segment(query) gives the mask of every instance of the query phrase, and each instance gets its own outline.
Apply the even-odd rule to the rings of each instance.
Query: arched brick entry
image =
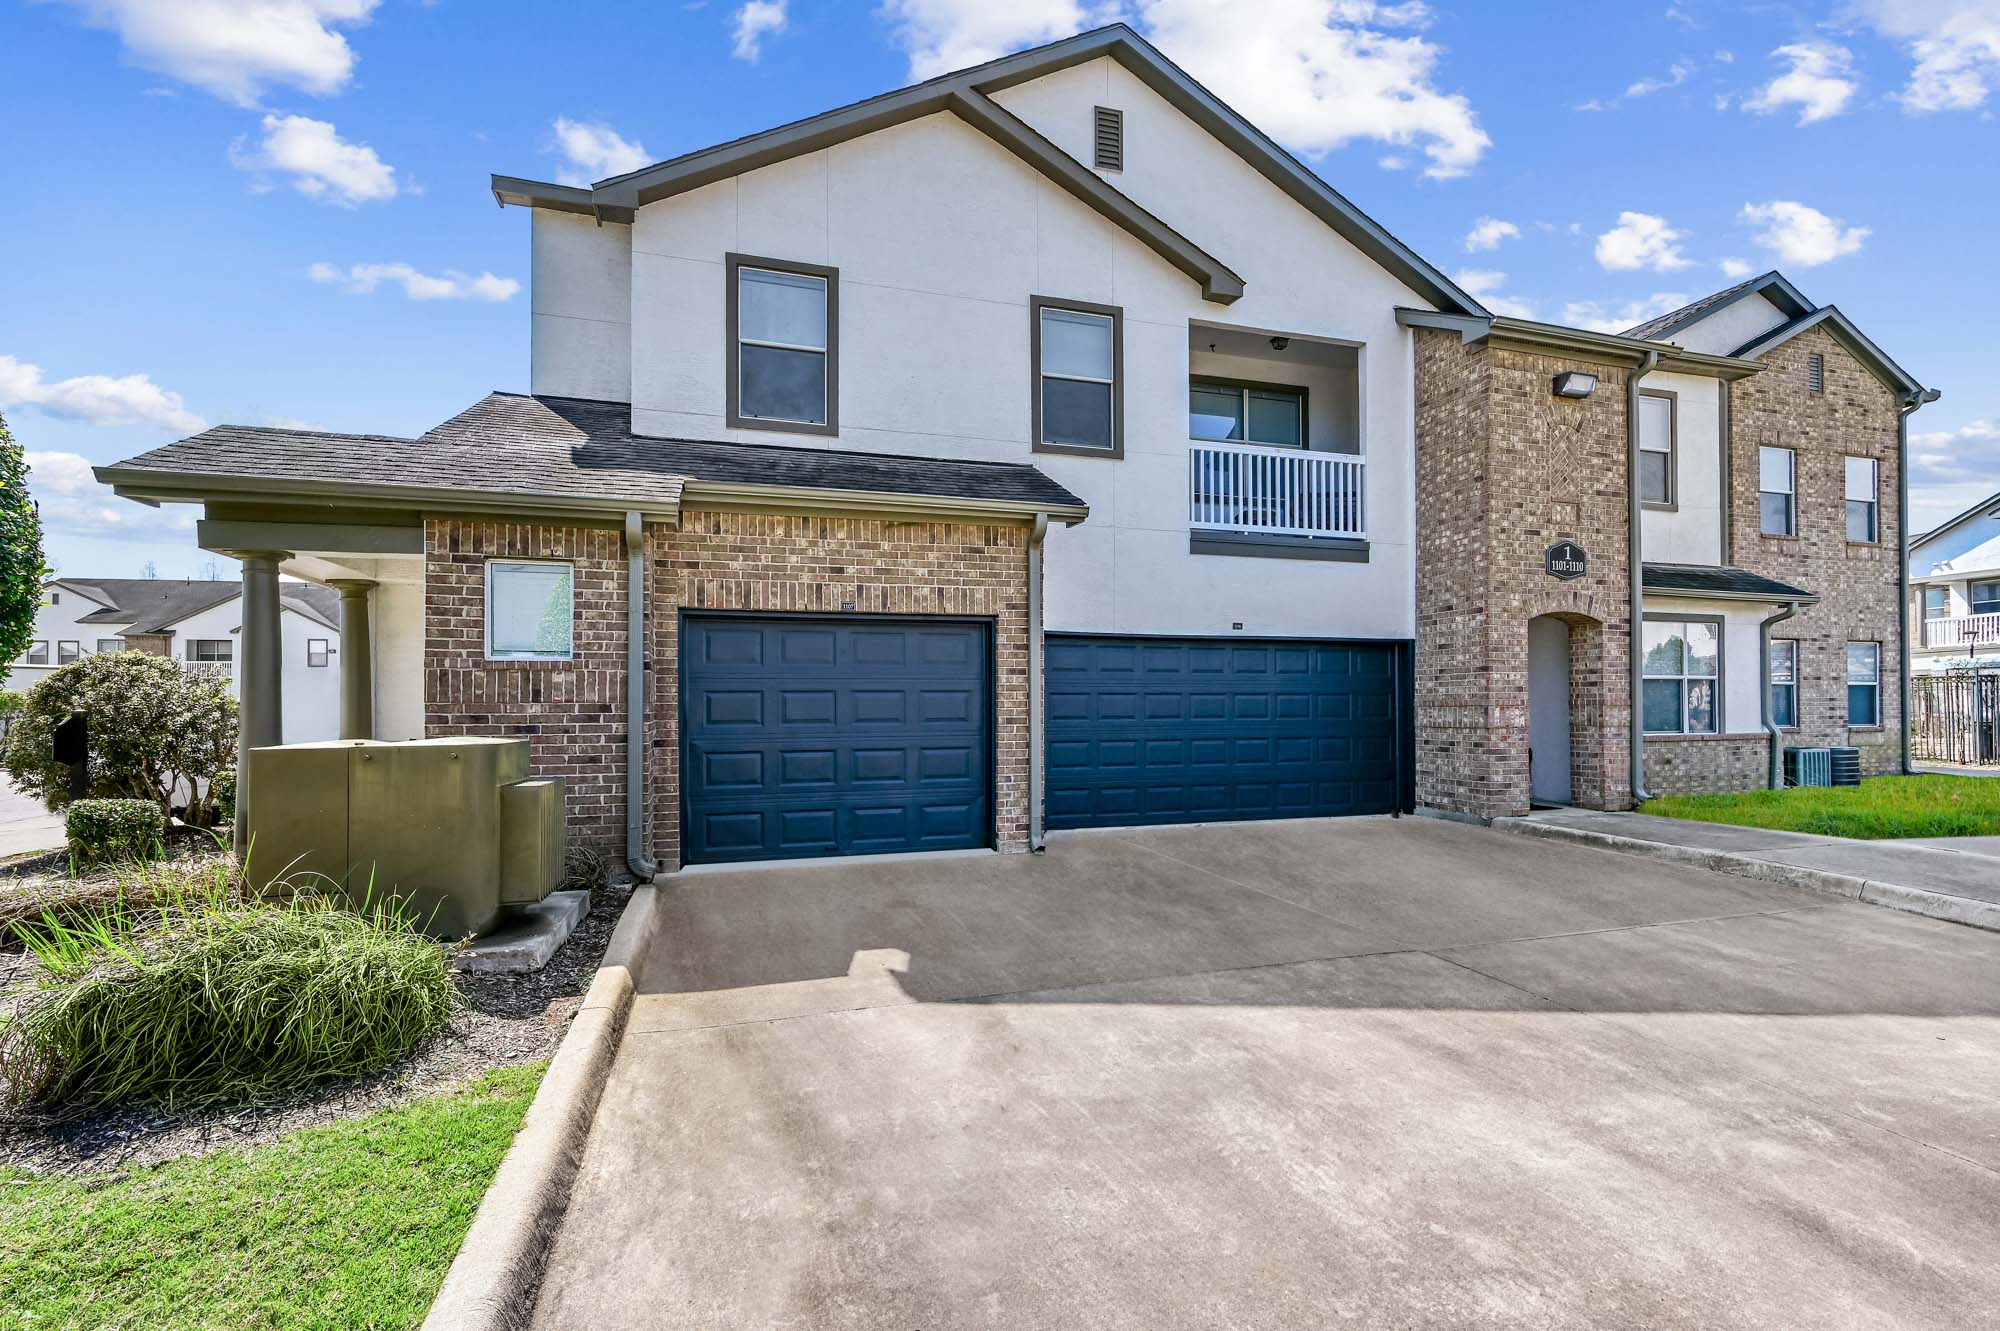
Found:
[[[1629,711],[1623,671],[1607,672],[1606,663],[1608,639],[1605,627],[1599,619],[1569,609],[1532,617],[1523,628],[1524,694],[1533,687],[1524,666],[1530,654],[1525,642],[1536,619],[1561,623],[1567,631],[1567,718],[1570,803],[1589,808],[1623,808],[1629,804],[1625,754],[1630,751],[1625,721]],[[1532,743],[1534,715],[1529,707],[1523,743]],[[1524,808],[1529,797],[1525,790],[1517,796]]]

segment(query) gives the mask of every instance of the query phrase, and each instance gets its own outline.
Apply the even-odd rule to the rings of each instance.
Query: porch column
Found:
[[[290,555],[274,551],[236,551],[242,565],[241,660],[238,665],[240,714],[234,835],[238,857],[248,852],[247,815],[251,792],[248,756],[251,749],[282,744],[282,643],[280,617],[279,563]]]
[[[372,639],[370,621],[371,594],[376,584],[364,579],[336,579],[328,583],[340,592],[340,738],[344,740],[368,740],[374,737],[372,662]]]

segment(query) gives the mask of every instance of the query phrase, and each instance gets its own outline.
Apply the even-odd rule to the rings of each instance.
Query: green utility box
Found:
[[[488,929],[506,904],[530,904],[544,898],[561,880],[565,855],[562,783],[528,779],[528,740],[460,737],[401,742],[345,741],[267,747],[251,750],[247,809],[251,843],[249,878],[256,888],[268,892],[274,882],[341,892],[356,906],[394,896],[436,937],[461,937]]]

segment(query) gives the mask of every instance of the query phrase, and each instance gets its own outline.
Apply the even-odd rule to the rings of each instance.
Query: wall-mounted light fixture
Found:
[[[1561,398],[1578,399],[1587,398],[1593,394],[1597,386],[1598,380],[1595,374],[1577,371],[1566,371],[1555,376],[1553,383],[1554,395]]]
[[[1290,338],[1282,336],[1274,336],[1269,339],[1269,343],[1273,350],[1282,352],[1289,346]]]

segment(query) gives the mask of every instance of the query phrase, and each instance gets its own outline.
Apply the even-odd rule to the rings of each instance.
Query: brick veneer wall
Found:
[[[1623,370],[1512,350],[1467,348],[1454,332],[1417,330],[1418,578],[1416,683],[1417,804],[1485,818],[1526,812],[1529,805],[1527,621],[1546,614],[1561,617],[1571,628],[1572,795],[1579,804],[1608,808],[1628,807],[1629,619]],[[1545,550],[1564,538],[1578,542],[1589,552],[1590,572],[1579,580],[1562,582],[1546,574]],[[1596,394],[1580,401],[1555,398],[1550,387],[1555,374],[1580,367],[1600,376]]]
[[[1764,788],[1768,783],[1769,737],[1705,736],[1649,736],[1645,741],[1645,769],[1648,792],[1653,795],[1679,795]]]
[[[679,613],[682,609],[977,617],[994,621],[996,826],[1001,849],[1024,849],[1028,838],[1029,711],[1027,549],[1026,525],[686,510],[680,528],[648,527],[652,750],[649,772],[650,842],[664,869],[678,867],[680,854]]]
[[[1731,401],[1731,513],[1732,563],[1817,593],[1821,600],[1774,630],[1774,636],[1800,642],[1799,728],[1786,734],[1786,744],[1855,746],[1861,750],[1864,774],[1877,775],[1900,770],[1902,724],[1898,666],[1903,620],[1897,588],[1901,530],[1895,394],[1822,328],[1813,328],[1763,355],[1765,370],[1733,385]],[[1796,538],[1774,538],[1761,535],[1758,500],[1759,448],[1766,445],[1796,449]],[[1882,643],[1882,727],[1850,728],[1846,723],[1846,644],[1852,640]],[[1879,541],[1870,545],[1849,544],[1845,534],[1845,461],[1847,455],[1872,457],[1878,461]],[[1824,394],[1807,391],[1807,358],[1815,353],[1824,357]]]
[[[586,527],[434,519],[426,522],[424,685],[426,736],[474,735],[528,738],[534,776],[563,778],[569,838],[622,862],[625,837],[626,564],[621,531]],[[566,560],[574,563],[575,659],[570,662],[488,662],[484,656],[484,564],[492,557]]]

